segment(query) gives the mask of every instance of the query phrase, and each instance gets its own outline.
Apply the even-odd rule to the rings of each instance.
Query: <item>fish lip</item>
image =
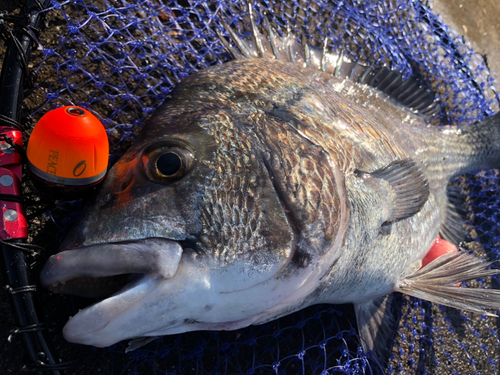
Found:
[[[183,251],[181,244],[177,241],[157,237],[109,243],[100,243],[63,251],[51,256],[42,269],[40,275],[40,281],[43,286],[49,289],[53,289],[65,284],[66,282],[80,278],[100,278],[126,274],[158,275],[166,279],[174,277],[179,267]]]
[[[108,341],[104,340],[102,343],[94,342],[93,338],[96,333],[103,330],[115,319],[116,319],[153,291],[158,284],[163,278],[158,275],[150,275],[146,274],[126,285],[116,293],[79,311],[72,317],[68,321],[63,328],[63,336],[69,342],[91,345],[98,347],[105,347],[113,344],[118,341]]]

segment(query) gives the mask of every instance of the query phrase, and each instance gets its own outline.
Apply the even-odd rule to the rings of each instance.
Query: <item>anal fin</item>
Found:
[[[440,232],[441,237],[457,246],[465,239],[465,231],[464,224],[466,220],[466,216],[467,212],[465,208],[465,202],[466,196],[462,191],[459,186],[449,185],[447,188],[447,196],[448,202],[445,221],[442,226]]]
[[[452,252],[442,255],[424,267],[402,280],[397,290],[408,295],[447,306],[492,316],[496,316],[500,308],[500,290],[496,289],[469,288],[456,286],[455,284],[474,279],[500,274],[500,269],[489,269],[493,262],[486,262],[479,258],[462,250],[456,253]]]
[[[384,368],[390,356],[390,341],[396,330],[396,320],[392,310],[392,306],[394,299],[392,295],[387,295],[359,304],[354,304],[359,334],[360,334],[363,348],[365,351],[372,350],[374,359]]]
[[[425,176],[413,159],[396,160],[385,167],[369,174],[373,177],[383,179],[389,183],[392,191],[393,201],[390,210],[390,214],[386,222],[391,222],[396,221],[410,217],[419,212],[426,202],[429,196],[429,191],[428,182]]]

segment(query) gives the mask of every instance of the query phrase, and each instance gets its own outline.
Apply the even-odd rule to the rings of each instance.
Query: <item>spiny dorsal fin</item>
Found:
[[[388,182],[393,192],[394,200],[393,200],[389,218],[386,222],[392,222],[410,217],[418,213],[426,202],[429,196],[429,191],[428,182],[424,175],[416,163],[411,159],[405,159],[392,162],[388,166],[368,174],[371,176],[383,179]]]
[[[341,79],[347,78],[356,83],[368,85],[384,93],[398,103],[416,111],[425,116],[431,117],[440,113],[440,106],[433,94],[420,85],[414,77],[404,80],[401,73],[386,67],[376,68],[362,64],[358,61],[352,61],[341,52],[336,54],[328,51],[328,41],[325,37],[322,49],[313,48],[307,45],[303,36],[300,44],[288,27],[286,36],[280,38],[270,25],[268,19],[264,16],[265,35],[261,34],[258,30],[254,19],[252,5],[248,3],[252,35],[252,40],[242,40],[222,18],[220,22],[237,48],[232,47],[221,34],[218,30],[218,35],[227,49],[235,59],[248,58],[263,58],[276,59],[302,65],[302,66],[323,71]]]

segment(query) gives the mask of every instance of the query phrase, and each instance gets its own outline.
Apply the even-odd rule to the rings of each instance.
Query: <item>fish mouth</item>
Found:
[[[178,242],[161,238],[148,238],[143,240],[96,244],[72,250],[66,250],[51,256],[41,271],[40,278],[41,284],[53,293],[61,293],[94,298],[106,298],[118,292],[127,290],[135,285],[144,275],[169,279],[174,277],[179,267],[183,251],[182,247]]]

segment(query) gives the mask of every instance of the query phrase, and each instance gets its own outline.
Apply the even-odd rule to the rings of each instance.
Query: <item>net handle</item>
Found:
[[[8,284],[6,289],[14,292],[9,293],[14,317],[17,326],[11,333],[21,337],[30,362],[29,369],[40,375],[44,374],[61,375],[62,371],[56,369],[59,362],[55,356],[54,351],[44,337],[44,327],[38,318],[34,302],[34,287],[30,284],[23,246],[27,237],[27,228],[22,235],[13,235],[6,230],[0,232],[1,242],[1,255]],[[24,89],[33,84],[33,77],[28,70],[28,63],[32,48],[33,40],[33,32],[37,33],[43,17],[43,12],[50,4],[50,0],[28,0],[23,10],[24,20],[23,24],[16,23],[14,32],[9,32],[8,44],[0,78],[0,115],[2,132],[18,130],[4,118],[12,119],[15,124],[19,122]],[[13,172],[11,176],[18,179],[19,187],[21,178],[22,157],[13,160],[0,160],[0,168]],[[2,227],[6,229],[10,225],[3,214],[0,219]],[[17,202],[21,212],[25,212],[22,203]],[[14,194],[20,198],[21,193],[19,188]],[[19,149],[14,149],[13,154],[19,154]]]

